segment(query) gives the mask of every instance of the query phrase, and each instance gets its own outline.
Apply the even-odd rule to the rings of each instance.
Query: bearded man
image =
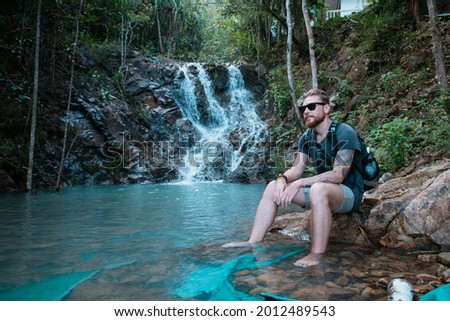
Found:
[[[261,242],[273,223],[279,207],[285,208],[292,203],[297,204],[307,209],[311,209],[310,222],[311,246],[309,254],[294,263],[298,266],[312,266],[320,263],[326,250],[330,233],[333,213],[348,213],[358,209],[362,200],[364,182],[361,173],[361,166],[360,145],[356,131],[348,125],[331,120],[329,116],[331,109],[329,96],[323,91],[318,89],[314,89],[306,92],[301,109],[305,123],[309,129],[299,138],[298,149],[293,166],[284,173],[277,176],[266,188],[257,209],[252,232],[248,241],[228,243],[222,246],[229,247],[255,245]],[[310,161],[314,167],[317,174],[311,177],[302,178],[306,166]]]

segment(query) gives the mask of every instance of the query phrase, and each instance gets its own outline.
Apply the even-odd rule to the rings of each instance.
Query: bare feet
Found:
[[[294,263],[294,265],[302,267],[305,267],[312,266],[320,264],[321,260],[323,257],[323,253],[309,253],[308,255],[299,260]]]
[[[245,242],[233,242],[227,243],[222,245],[222,247],[226,248],[235,247],[249,247],[255,245],[247,241]]]

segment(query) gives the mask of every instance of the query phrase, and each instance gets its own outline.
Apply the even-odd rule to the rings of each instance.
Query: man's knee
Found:
[[[264,196],[271,196],[275,190],[275,182],[274,180],[270,182],[266,187],[264,192]]]
[[[329,196],[329,190],[328,185],[330,184],[319,182],[318,182],[311,185],[310,190],[310,199],[311,203],[318,202],[323,202],[324,200],[328,200]]]

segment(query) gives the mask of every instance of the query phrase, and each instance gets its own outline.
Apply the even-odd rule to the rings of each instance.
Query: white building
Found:
[[[337,16],[341,16],[341,17],[349,15],[355,12],[361,11],[363,8],[369,4],[369,0],[325,0],[325,2],[328,6],[327,15],[327,19],[333,18]]]

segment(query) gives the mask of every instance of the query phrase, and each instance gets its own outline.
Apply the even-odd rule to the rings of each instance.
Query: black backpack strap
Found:
[[[306,131],[306,150],[309,154],[310,145],[311,146],[312,135],[312,131],[309,127]]]
[[[329,139],[331,139],[330,143],[333,150],[334,155],[336,155],[337,151],[335,151],[335,147],[336,147],[338,141],[337,136],[337,127],[338,127],[340,123],[336,120],[333,120],[330,126],[331,138]]]
[[[336,120],[333,120],[330,126],[330,131],[334,133],[335,133],[337,128],[340,123]]]

